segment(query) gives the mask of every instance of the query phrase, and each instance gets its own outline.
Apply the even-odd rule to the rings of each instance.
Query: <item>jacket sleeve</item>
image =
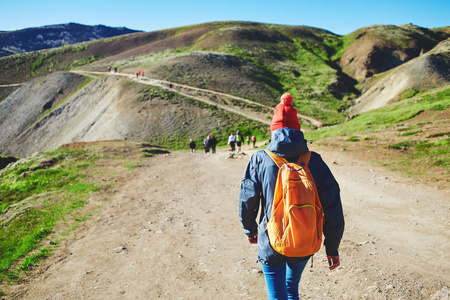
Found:
[[[340,189],[338,184],[327,165],[325,163],[319,155],[319,162],[316,185],[324,213],[324,224],[323,231],[325,238],[324,244],[326,249],[326,254],[332,256],[339,256],[338,249],[343,235],[344,227],[344,218],[340,194]]]
[[[258,164],[257,162],[256,155],[253,155],[250,161],[247,166],[243,177],[241,182],[241,186],[239,198],[239,212],[240,220],[243,226],[245,234],[249,237],[255,236],[258,232],[258,226],[256,220],[259,208],[261,196],[262,186],[258,178],[257,169]]]

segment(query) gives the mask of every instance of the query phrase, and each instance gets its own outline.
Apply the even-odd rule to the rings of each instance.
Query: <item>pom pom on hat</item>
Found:
[[[286,93],[282,95],[280,99],[280,103],[284,103],[283,104],[292,106],[293,104],[293,98],[290,93]]]
[[[299,130],[302,128],[299,122],[297,114],[297,110],[293,106],[293,98],[290,94],[286,93],[280,97],[280,103],[276,106],[273,117],[271,127],[271,131],[273,131],[282,128],[289,128]]]

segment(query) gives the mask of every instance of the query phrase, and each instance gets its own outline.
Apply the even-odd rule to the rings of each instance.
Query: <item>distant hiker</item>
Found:
[[[214,154],[216,153],[216,150],[217,140],[214,135],[211,135],[209,142],[209,144],[211,149],[211,153]]]
[[[111,66],[108,66],[108,72],[111,72]]]
[[[209,154],[210,146],[210,136],[206,136],[208,137],[204,140],[203,144],[205,148],[205,154]]]
[[[236,136],[236,143],[238,152],[242,151],[241,150],[241,147],[243,140],[242,134],[241,136],[239,129],[238,131],[237,129]]]
[[[136,78],[139,79],[140,72],[139,70],[136,74]]]
[[[50,67],[48,70],[49,75],[51,72],[52,74],[52,69]]]
[[[231,133],[228,140],[228,144],[230,145],[232,153],[233,152],[235,151],[236,139],[236,135],[235,137],[233,133]]]
[[[249,149],[250,141],[250,137],[251,136],[247,135],[246,140],[246,141]]]
[[[115,73],[119,72],[118,71],[117,67],[115,67],[114,70]]]
[[[141,74],[141,77],[144,77],[144,72],[142,70]]]
[[[189,145],[191,153],[195,153],[196,149],[196,145],[195,140],[194,142],[192,138],[191,137]]]
[[[310,152],[301,130],[297,115],[297,111],[293,106],[293,100],[291,94],[283,94],[280,103],[276,106],[271,126],[271,141],[266,150],[261,150],[252,155],[243,176],[239,198],[239,214],[242,225],[250,243],[258,245],[258,260],[261,264],[265,278],[267,295],[269,299],[299,299],[298,293],[300,277],[309,259],[321,244],[322,234],[318,226],[323,225],[324,243],[330,271],[341,265],[338,250],[344,229],[344,219],[338,184],[328,167],[318,153]],[[314,247],[302,244],[298,247],[306,247],[311,250],[306,251],[307,255],[298,256],[292,255],[284,255],[276,251],[281,244],[298,254],[297,249],[286,244],[282,241],[276,244],[270,241],[278,230],[272,231],[271,225],[279,219],[279,215],[274,213],[282,209],[286,217],[292,213],[298,212],[298,216],[311,215],[313,223],[317,218],[324,221],[314,226],[304,228],[285,236],[295,238],[297,242],[304,237],[304,232],[314,233],[309,237],[315,241]],[[283,185],[276,185],[279,178],[279,170],[286,174],[290,172],[302,174],[306,174],[312,181],[298,181],[298,185],[288,185],[288,189],[302,189],[307,192],[306,198],[319,201],[320,206],[305,205],[289,206],[293,209],[284,210],[285,201],[291,201],[278,193],[280,189],[287,188]],[[303,165],[298,169],[293,169],[286,165],[280,165],[280,160],[290,164]],[[275,208],[274,198],[282,203]],[[296,219],[292,218],[290,223],[301,224]],[[296,226],[292,225],[284,228],[295,230]],[[288,196],[296,198],[295,193]],[[301,221],[309,222],[306,218]],[[258,224],[256,218],[260,216]]]
[[[254,135],[252,136],[253,148],[255,148],[256,138],[256,136]]]

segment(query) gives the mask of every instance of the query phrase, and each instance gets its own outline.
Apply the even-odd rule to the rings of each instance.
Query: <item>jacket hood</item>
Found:
[[[301,154],[309,151],[306,141],[304,138],[303,132],[295,129],[287,128],[283,128],[272,131],[270,143],[266,149],[282,157],[290,158],[293,157],[297,157]]]

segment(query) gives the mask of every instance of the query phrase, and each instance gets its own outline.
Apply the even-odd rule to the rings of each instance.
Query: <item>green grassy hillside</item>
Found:
[[[49,256],[66,239],[68,234],[75,230],[85,221],[91,218],[109,200],[108,194],[114,193],[119,184],[118,174],[132,174],[133,170],[154,155],[169,152],[165,149],[147,144],[139,144],[123,142],[105,142],[87,145],[83,143],[68,146],[51,152],[43,153],[18,161],[14,165],[0,171],[0,251],[0,296],[5,296],[1,285],[19,282],[42,260]]]
[[[365,158],[402,173],[443,188],[448,188],[450,181],[450,161],[449,142],[450,144],[448,121],[450,117],[450,85],[442,88],[415,94],[402,100],[382,108],[364,113],[347,122],[313,131],[308,131],[304,134],[308,140],[331,146],[335,146],[337,151],[353,151],[356,156]]]

